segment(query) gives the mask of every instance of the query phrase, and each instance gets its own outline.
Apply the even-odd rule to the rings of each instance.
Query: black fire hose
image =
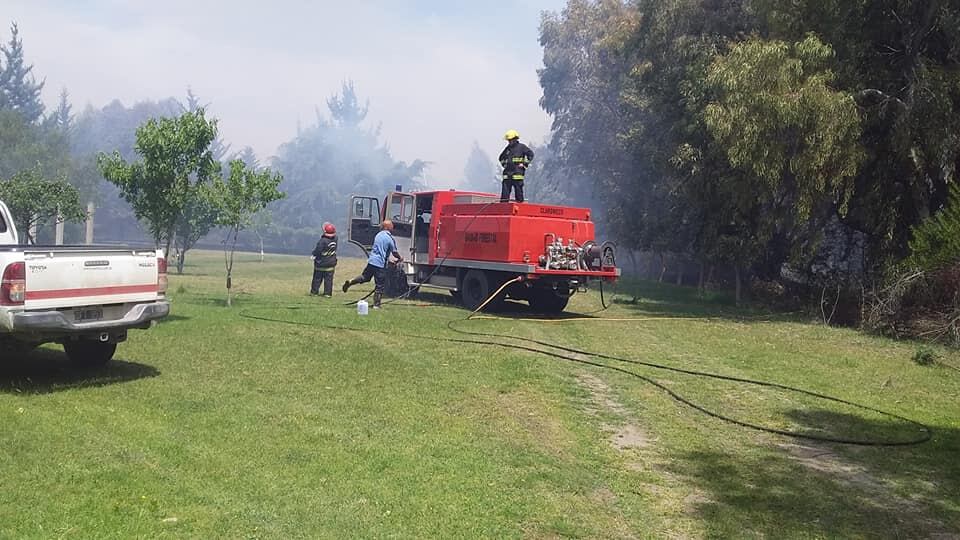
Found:
[[[799,439],[859,446],[882,447],[900,447],[917,445],[928,442],[932,437],[932,429],[926,425],[900,415],[835,397],[783,384],[686,369],[640,360],[621,358],[606,354],[580,350],[533,339],[501,334],[470,331],[457,328],[456,323],[468,322],[468,318],[448,321],[447,326],[451,331],[462,335],[491,338],[497,341],[408,334],[403,335],[408,338],[495,347],[533,353],[570,362],[613,371],[635,377],[662,391],[681,404],[718,420],[752,430]],[[572,354],[699,377],[783,390],[872,412],[917,427],[920,433],[916,436],[902,440],[876,440],[829,436],[779,429],[742,420],[714,411],[687,398],[651,377],[620,367],[573,356]],[[313,323],[254,315],[246,310],[240,313],[241,317],[255,320],[344,331],[396,335],[392,332],[320,323]],[[309,306],[278,306],[273,308],[302,309]],[[528,343],[562,352],[557,352],[521,343]],[[509,343],[510,339],[521,344]]]

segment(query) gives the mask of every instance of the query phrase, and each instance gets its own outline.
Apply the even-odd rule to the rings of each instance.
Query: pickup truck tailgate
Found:
[[[156,250],[111,249],[67,250],[38,248],[24,250],[25,270],[25,309],[30,310],[92,305],[99,305],[156,300],[158,295]]]

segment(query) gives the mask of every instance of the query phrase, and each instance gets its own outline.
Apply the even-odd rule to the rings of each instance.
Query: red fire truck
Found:
[[[507,287],[493,302],[499,302],[508,297],[528,301],[534,310],[549,313],[563,312],[572,295],[593,280],[614,280],[621,274],[615,263],[615,249],[612,243],[596,243],[590,209],[532,203],[501,202],[495,194],[451,190],[447,191],[403,192],[398,189],[381,198],[354,195],[350,202],[348,239],[368,252],[384,218],[394,222],[393,235],[404,261],[399,266],[411,287],[444,289],[449,291],[469,309],[474,310],[506,282],[519,277],[523,279]]]

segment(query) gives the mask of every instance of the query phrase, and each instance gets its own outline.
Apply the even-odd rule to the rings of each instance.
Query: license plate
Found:
[[[86,308],[82,309],[75,309],[74,314],[75,322],[80,322],[98,320],[102,319],[103,315],[103,311],[102,308]]]

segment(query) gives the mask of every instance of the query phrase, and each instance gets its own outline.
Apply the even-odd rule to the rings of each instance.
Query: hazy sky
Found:
[[[352,78],[360,95],[370,99],[370,120],[382,122],[382,133],[396,158],[409,161],[417,157],[434,162],[427,175],[432,185],[442,188],[459,180],[474,139],[495,158],[501,148],[503,131],[516,128],[526,141],[541,142],[549,130],[549,118],[539,107],[540,90],[535,72],[543,60],[537,34],[542,10],[561,10],[565,0],[506,0],[502,2],[422,0],[315,1],[297,0],[162,0],[0,0],[0,40],[9,40],[9,21],[18,22],[28,60],[46,81],[44,100],[52,108],[62,87],[68,88],[76,113],[89,104],[99,108],[116,98],[128,106],[139,100],[183,96],[188,86],[205,102],[212,102],[211,112],[220,119],[221,135],[237,149],[250,144],[261,158],[274,155],[278,145],[294,137],[298,120],[306,127],[315,120],[315,105],[326,111],[325,99],[338,90],[342,81]]]

